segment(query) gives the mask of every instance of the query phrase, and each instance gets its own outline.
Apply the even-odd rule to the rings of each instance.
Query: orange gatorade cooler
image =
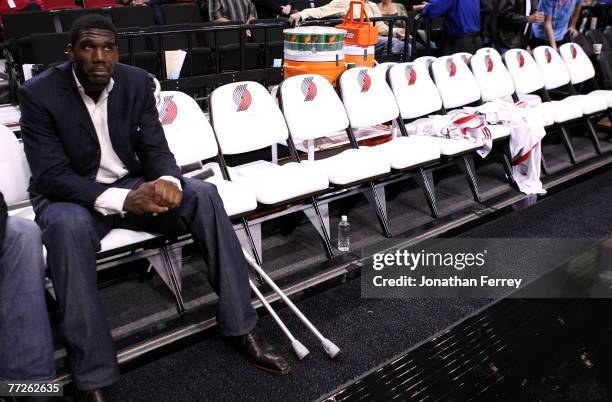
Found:
[[[346,31],[330,27],[310,26],[284,30],[284,78],[302,74],[317,74],[323,76],[333,84],[339,76],[346,68],[343,49]]]
[[[358,67],[374,67],[375,61],[375,47],[373,46],[364,47],[356,46],[345,46],[344,50],[346,63],[354,63]]]

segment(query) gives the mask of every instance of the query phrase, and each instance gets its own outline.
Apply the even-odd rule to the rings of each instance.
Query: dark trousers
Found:
[[[53,343],[45,298],[44,278],[45,268],[43,256],[40,230],[35,222],[17,217],[8,217],[6,236],[0,247],[0,380],[42,381],[51,379],[54,374]]]
[[[200,180],[185,178],[183,186],[183,199],[179,207],[159,216],[126,214],[124,218],[118,215],[104,216],[92,210],[71,202],[51,202],[40,198],[33,200],[37,218],[48,253],[47,261],[50,269],[63,319],[63,329],[67,343],[69,358],[77,387],[83,390],[100,388],[117,382],[119,375],[115,348],[96,286],[96,253],[99,248],[101,239],[113,228],[122,228],[164,234],[177,234],[190,231],[208,267],[208,279],[219,297],[217,309],[217,320],[223,334],[227,336],[238,336],[248,332],[256,325],[257,315],[251,304],[248,277],[248,266],[237,238],[215,186]],[[137,188],[144,180],[140,178],[123,178],[111,186],[123,188]]]
[[[443,51],[444,56],[448,55],[452,55],[459,52],[467,52],[473,54],[482,47],[482,40],[479,34],[475,34],[473,35],[451,36],[446,36]]]

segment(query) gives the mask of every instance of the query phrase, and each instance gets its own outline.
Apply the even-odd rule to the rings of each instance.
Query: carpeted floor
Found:
[[[201,340],[165,357],[125,372],[119,383],[109,389],[109,396],[116,401],[227,401],[249,400],[264,401],[311,400],[316,399],[415,345],[488,304],[491,300],[479,299],[362,299],[360,293],[360,280],[354,280],[300,302],[299,306],[323,332],[340,346],[342,351],[336,360],[330,361],[311,336],[303,336],[303,340],[312,353],[302,362],[292,356],[289,347],[269,317],[263,317],[257,328],[291,360],[292,372],[284,377],[274,377],[252,368],[218,336]],[[612,172],[608,171],[596,177],[542,200],[532,207],[511,213],[465,233],[464,237],[574,237],[600,239],[612,236],[612,218],[609,213],[612,202]],[[289,326],[301,335],[307,333],[285,309],[280,314]],[[526,255],[526,259],[538,257]]]

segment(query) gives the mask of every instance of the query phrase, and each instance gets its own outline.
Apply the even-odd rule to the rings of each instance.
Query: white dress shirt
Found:
[[[100,163],[96,178],[97,182],[105,184],[111,184],[124,177],[129,173],[124,164],[113,149],[108,127],[108,122],[107,105],[108,97],[114,85],[114,81],[112,78],[106,87],[104,88],[96,102],[86,94],[73,69],[73,75],[77,85],[79,92],[88,111],[95,129],[100,148]],[[126,197],[131,190],[122,188],[112,187],[102,193],[94,202],[94,208],[100,213],[104,215],[121,214],[125,214],[123,207]],[[172,182],[181,189],[180,181],[174,177],[170,176],[162,176],[161,178]]]

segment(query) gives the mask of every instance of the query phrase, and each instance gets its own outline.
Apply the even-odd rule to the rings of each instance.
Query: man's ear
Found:
[[[73,62],[74,60],[74,54],[73,47],[71,43],[69,43],[66,47],[66,53],[68,57],[69,60]]]

